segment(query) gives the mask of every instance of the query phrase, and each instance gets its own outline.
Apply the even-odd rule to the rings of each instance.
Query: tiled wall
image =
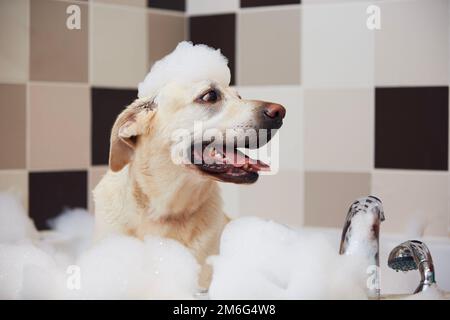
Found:
[[[13,188],[21,193],[32,216],[44,227],[46,218],[59,212],[63,207],[82,206],[93,209],[90,192],[106,170],[109,132],[115,117],[136,95],[136,86],[154,62],[172,50],[179,41],[186,39],[220,48],[229,59],[233,76],[232,81],[243,97],[272,100],[284,104],[287,109],[287,117],[280,135],[280,172],[274,176],[262,176],[256,185],[249,186],[223,185],[226,210],[234,215],[258,215],[294,225],[341,227],[349,203],[356,197],[372,193],[384,199],[387,220],[382,229],[388,232],[409,232],[422,222],[428,222],[427,235],[448,236],[450,226],[449,189],[449,167],[450,4],[448,0],[397,0],[368,2],[351,0],[207,0],[102,0],[77,1],[55,0],[0,0],[0,189]],[[81,30],[66,29],[66,7],[76,3],[81,9]],[[366,8],[375,3],[381,10],[381,30],[368,30]]]

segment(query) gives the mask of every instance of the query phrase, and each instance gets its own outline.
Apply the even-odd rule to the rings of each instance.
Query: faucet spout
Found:
[[[351,255],[362,256],[368,260],[368,271],[372,272],[374,276],[372,277],[373,281],[369,287],[367,293],[370,298],[380,298],[379,271],[379,235],[381,222],[385,220],[384,212],[381,200],[371,195],[366,197],[358,199],[352,203],[347,214],[342,233],[339,253],[342,255]]]
[[[421,280],[414,293],[418,293],[422,291],[426,290],[436,283],[435,276],[434,266],[430,251],[427,246],[423,242],[416,240],[410,240],[405,242],[404,242],[396,247],[390,252],[388,260],[388,266],[397,271],[401,270],[402,271],[418,270],[421,276]]]

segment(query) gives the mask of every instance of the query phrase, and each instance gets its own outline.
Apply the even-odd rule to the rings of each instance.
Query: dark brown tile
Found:
[[[235,84],[235,58],[236,36],[236,18],[235,14],[223,14],[221,15],[197,16],[189,18],[189,32],[190,34],[189,39],[195,44],[205,44],[217,49],[221,49],[221,51],[228,59],[231,72],[231,84]]]
[[[147,0],[147,6],[151,8],[165,9],[169,10],[182,11],[184,12],[186,9],[186,0]]]
[[[34,221],[36,226],[39,230],[48,229],[47,221],[52,218],[60,214],[63,210],[71,208],[87,208],[87,171],[69,171],[67,172],[29,172],[29,208],[30,216]]]
[[[110,132],[118,114],[127,106],[137,98],[137,90],[125,89],[93,88],[91,90],[91,103],[92,113],[91,130],[92,134],[91,139],[91,147],[92,165],[108,165]]]
[[[0,84],[0,144],[1,148],[0,155],[0,169],[11,169],[26,168],[26,85],[10,84]]]
[[[376,88],[375,95],[375,168],[415,169],[420,170],[448,170],[448,87],[397,87],[395,88]]]
[[[48,0],[30,1],[30,76],[31,80],[42,81],[53,81],[88,82],[88,4],[80,2],[71,2]],[[71,15],[66,13],[66,11],[70,5],[76,5],[80,10],[80,29],[69,29],[66,24]]]
[[[240,0],[240,5],[242,8],[247,7],[272,6],[278,5],[295,4],[300,4],[302,0]]]

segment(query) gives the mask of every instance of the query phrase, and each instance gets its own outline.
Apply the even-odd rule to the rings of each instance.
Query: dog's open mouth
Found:
[[[258,172],[263,171],[270,171],[270,166],[259,160],[252,159],[240,151],[235,147],[219,147],[205,144],[203,145],[193,145],[191,149],[191,161],[201,172],[209,175],[221,181],[236,183],[255,183],[259,176]]]

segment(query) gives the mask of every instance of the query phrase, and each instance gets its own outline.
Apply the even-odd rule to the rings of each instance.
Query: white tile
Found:
[[[373,168],[374,132],[374,89],[305,89],[304,91],[305,155],[305,170],[340,171],[354,172],[352,171],[367,172]]]
[[[302,6],[302,16],[301,37],[302,41],[301,50],[302,85],[306,87],[340,87],[344,86],[359,87],[368,87],[374,83],[374,33],[367,28],[366,23],[367,16],[366,9],[369,3],[363,3],[335,4]]]
[[[260,86],[256,87],[236,87],[243,99],[250,99],[268,101],[282,104],[286,109],[286,116],[283,125],[277,134],[278,135],[279,165],[279,170],[290,170],[303,171],[303,114],[302,89],[298,86]],[[272,151],[276,146],[271,144]],[[276,136],[273,141],[277,141]]]
[[[1,49],[0,54],[0,81],[12,83],[28,81],[29,51],[29,4],[28,0],[0,0],[0,45]]]
[[[445,0],[431,0],[425,1],[409,0],[407,1],[380,2],[381,16],[381,30],[376,32],[375,43],[376,52],[375,57],[376,85],[447,85],[449,80],[449,2]]]
[[[222,0],[218,1],[204,0],[187,0],[187,15],[193,15],[210,14],[223,13],[234,12],[238,10],[239,6],[239,0]]]
[[[142,81],[148,70],[148,58],[147,11],[136,7],[126,6],[113,6],[101,4],[91,4],[90,35],[90,82],[95,85],[99,86],[120,87],[128,87],[135,88],[140,81]]]
[[[380,170],[376,170],[372,175],[372,194],[380,198],[383,202],[386,220],[382,226],[383,231],[397,233],[401,233],[409,237],[418,237],[424,228],[425,235],[442,236],[448,236],[449,220],[449,178],[448,173],[436,172],[414,171]]]

